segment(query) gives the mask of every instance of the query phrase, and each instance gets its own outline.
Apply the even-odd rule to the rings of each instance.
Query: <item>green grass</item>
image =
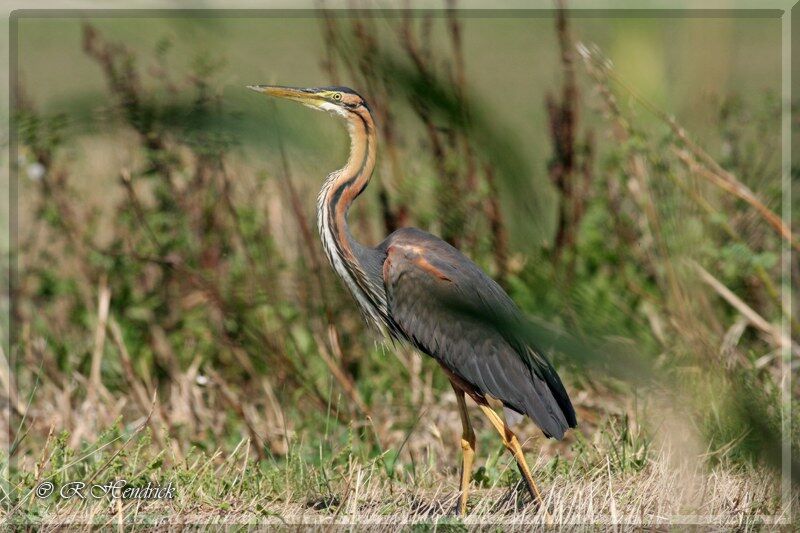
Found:
[[[66,520],[95,525],[172,523],[177,516],[185,523],[241,523],[303,524],[341,522],[352,524],[412,522],[435,524],[540,522],[544,517],[529,501],[508,455],[492,450],[476,473],[469,515],[463,519],[452,515],[457,495],[455,473],[446,474],[436,468],[437,458],[430,458],[429,464],[397,465],[389,474],[383,456],[367,452],[357,443],[315,457],[314,446],[292,442],[286,455],[254,462],[252,444],[244,438],[230,452],[190,449],[184,458],[170,457],[168,451],[155,452],[148,429],[130,431],[115,424],[95,441],[71,449],[66,432],[54,437],[45,448],[36,473],[27,473],[12,488],[12,524],[53,524]],[[557,457],[546,462],[543,458],[529,455],[550,511],[563,523],[620,521],[657,524],[683,516],[715,515],[721,524],[757,524],[780,511],[776,479],[768,474],[722,462],[712,470],[699,499],[686,498],[692,473],[666,450],[651,450],[648,437],[632,434],[624,418],[617,422],[608,421],[590,441],[580,435],[572,448],[572,460]],[[73,479],[103,486],[110,480],[126,480],[129,486],[174,485],[174,500],[115,501],[107,496],[63,499],[53,496],[37,498],[33,488],[50,480],[57,490]],[[746,493],[753,501],[734,504],[727,497],[728,493]],[[575,500],[591,505],[574,505]]]
[[[140,32],[139,21],[103,20],[85,34],[91,47],[81,52],[75,21],[21,22],[24,103],[14,114],[21,156],[17,307],[10,384],[12,440],[5,500],[14,524],[171,522],[366,523],[421,523],[426,527],[540,522],[544,517],[518,488],[519,474],[491,428],[472,408],[479,450],[469,517],[454,518],[461,432],[454,394],[435,362],[400,344],[380,344],[365,328],[352,300],[327,266],[314,231],[313,209],[320,178],[339,164],[346,138],[329,117],[269,104],[238,88],[257,74],[264,83],[318,63],[317,48],[292,62],[280,48],[311,31],[308,20],[266,36],[269,60],[241,52],[261,21],[239,19],[155,24],[156,38]],[[691,63],[684,43],[657,44],[672,32],[633,33],[642,55],[620,42],[634,23],[624,21],[609,39],[619,70],[608,67],[600,51],[574,57],[580,97],[574,156],[586,166],[572,169],[573,193],[559,187],[550,173],[558,160],[544,115],[545,77],[527,87],[529,73],[496,60],[482,38],[512,39],[517,22],[490,19],[484,35],[475,19],[463,22],[467,91],[449,82],[456,44],[435,42],[433,57],[416,66],[403,37],[360,48],[358,31],[342,20],[330,42],[338,68],[379,107],[392,105],[394,136],[382,129],[380,171],[351,214],[355,234],[372,243],[384,236],[387,215],[403,215],[406,223],[458,239],[462,250],[501,282],[532,322],[530,334],[555,362],[576,405],[580,426],[561,443],[544,440],[530,422],[518,429],[549,509],[558,523],[706,523],[744,527],[789,519],[779,500],[781,338],[770,328],[785,317],[780,294],[782,240],[751,201],[733,198],[718,180],[749,188],[773,212],[780,203],[780,112],[771,60],[731,59],[733,94],[714,77],[714,98],[623,77],[644,60],[655,74],[706,68],[704,56]],[[38,498],[31,492],[42,482],[121,480],[176,485],[175,500],[149,502]],[[573,242],[555,249],[555,213],[567,205],[581,205]],[[488,63],[521,90],[499,97],[486,86],[494,77],[474,74]],[[49,82],[55,56],[79,69],[56,93]],[[549,37],[536,34],[551,71],[564,75]],[[766,30],[751,21],[737,21],[746,42]],[[225,47],[211,46],[210,28],[236,37]],[[698,31],[703,25],[692,19],[657,26]],[[597,21],[581,19],[573,27],[591,36]],[[521,47],[506,59],[514,66],[531,51]],[[54,53],[51,35],[73,44]],[[314,80],[333,76],[315,66],[307,71]],[[659,45],[669,51],[662,64],[652,64]],[[679,109],[677,125],[658,108]],[[423,39],[424,29],[417,20],[411,34]],[[736,307],[722,285],[747,306]]]

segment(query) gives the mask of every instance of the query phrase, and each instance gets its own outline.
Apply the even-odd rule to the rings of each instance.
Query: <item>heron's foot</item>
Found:
[[[529,489],[523,478],[513,485],[509,486],[502,496],[492,505],[490,513],[502,513],[512,515],[522,511],[526,506],[530,497]]]
[[[461,493],[459,493],[456,501],[454,505],[451,510],[450,515],[458,517],[465,517],[467,514],[467,507],[466,502],[462,502]]]
[[[527,492],[530,497],[530,504],[532,504],[537,511],[543,512],[546,525],[551,526],[554,524],[552,516],[547,505],[541,497],[535,487],[528,483],[523,475],[523,478],[517,486],[517,488],[520,500],[522,500],[524,493]]]

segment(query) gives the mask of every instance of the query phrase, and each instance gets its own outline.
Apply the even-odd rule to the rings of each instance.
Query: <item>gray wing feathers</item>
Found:
[[[546,359],[529,346],[516,340],[508,331],[508,322],[521,320],[521,314],[505,292],[475,265],[454,248],[437,238],[418,230],[401,230],[391,235],[381,246],[386,253],[383,273],[390,315],[400,331],[421,350],[435,358],[449,370],[472,385],[483,395],[490,395],[502,401],[507,407],[531,417],[547,436],[561,438],[568,427],[575,427],[574,410],[559,378]]]

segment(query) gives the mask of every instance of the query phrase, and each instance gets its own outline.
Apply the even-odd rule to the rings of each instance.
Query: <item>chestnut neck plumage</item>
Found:
[[[346,119],[351,142],[349,157],[344,167],[331,173],[327,178],[318,196],[318,227],[324,248],[332,266],[354,296],[366,318],[384,332],[388,315],[386,300],[381,278],[376,278],[377,252],[358,243],[350,232],[347,220],[348,211],[353,201],[361,194],[368,184],[375,166],[377,151],[377,140],[374,122],[367,108],[363,106],[355,109],[336,108],[335,114]]]

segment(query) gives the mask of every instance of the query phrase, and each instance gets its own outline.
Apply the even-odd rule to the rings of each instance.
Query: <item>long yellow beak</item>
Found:
[[[300,102],[306,104],[312,104],[322,99],[318,95],[305,89],[281,86],[259,85],[250,85],[246,88],[271,96]]]

